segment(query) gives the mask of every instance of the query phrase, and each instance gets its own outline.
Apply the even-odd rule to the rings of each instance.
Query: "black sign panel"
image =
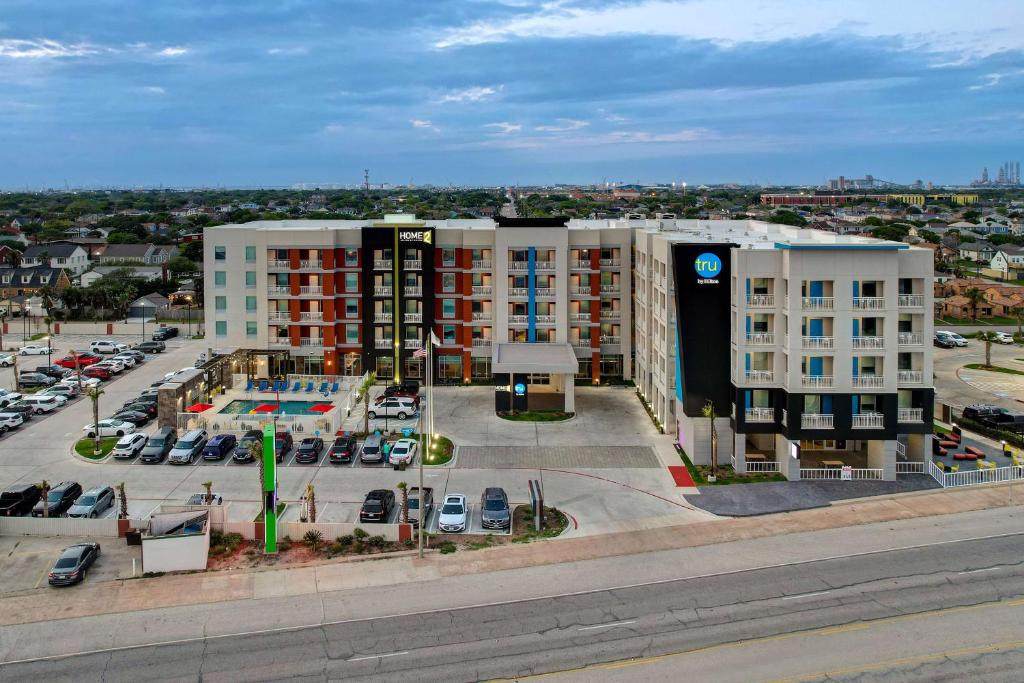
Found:
[[[680,365],[676,396],[682,399],[684,414],[693,417],[700,416],[707,401],[712,401],[718,416],[730,415],[730,330],[731,244],[689,243],[673,243],[672,250],[674,270],[677,325],[677,357]]]

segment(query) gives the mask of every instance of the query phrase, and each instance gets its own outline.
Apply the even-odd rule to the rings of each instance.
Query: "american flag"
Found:
[[[425,348],[421,347],[414,351],[413,357],[417,357],[421,358],[426,356],[427,352]]]

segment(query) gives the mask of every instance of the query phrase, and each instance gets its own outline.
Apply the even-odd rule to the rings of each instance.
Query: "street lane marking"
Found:
[[[578,631],[584,631],[607,628],[611,628],[628,625],[636,623],[634,619],[634,621],[625,621],[591,626],[578,628]]]
[[[789,600],[798,599],[817,596],[824,595],[831,593],[831,590],[822,591],[809,593],[800,594],[789,596],[785,596],[781,599],[785,600]]]
[[[958,572],[958,575],[970,574],[986,572],[998,570],[1002,567],[998,567],[982,568],[983,569],[970,570]]]
[[[392,657],[404,655],[408,654],[408,651],[401,651],[403,652],[398,652],[356,657],[349,658],[349,659],[345,661],[353,662],[374,659],[378,659],[388,657]]]

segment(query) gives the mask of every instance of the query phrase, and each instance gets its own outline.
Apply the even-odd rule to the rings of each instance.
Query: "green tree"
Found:
[[[711,461],[710,480],[714,481],[717,475],[718,457],[718,437],[715,422],[716,414],[714,405],[712,401],[708,400],[702,409],[702,415],[709,419],[711,434]]]
[[[401,496],[400,519],[402,523],[409,523],[409,501],[408,486],[406,482],[402,481],[397,484]]]
[[[785,209],[779,209],[771,214],[768,219],[769,223],[781,224],[800,227],[806,226],[808,221],[795,212]]]
[[[119,500],[119,519],[128,519],[128,507],[126,495],[125,483],[121,482],[116,486]]]
[[[98,386],[87,389],[86,394],[90,399],[92,403],[94,442],[94,455],[99,456],[101,452],[101,439],[99,425],[99,399],[105,392]]]
[[[996,333],[992,331],[982,331],[977,333],[977,338],[985,344],[985,367],[992,367],[991,358],[991,349],[992,343],[996,341],[997,337]]]
[[[176,256],[168,262],[167,270],[177,276],[190,275],[202,269],[196,263],[183,256]]]
[[[984,293],[976,287],[971,287],[964,292],[964,296],[968,299],[971,307],[973,321],[978,319],[978,308],[982,301],[984,301]]]
[[[44,479],[35,486],[40,492],[40,498],[43,504],[42,516],[47,519],[49,510],[48,511],[49,502],[48,497],[51,487],[48,481]]]

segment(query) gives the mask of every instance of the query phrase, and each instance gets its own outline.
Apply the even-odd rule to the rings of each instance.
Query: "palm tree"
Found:
[[[409,496],[407,482],[398,482],[397,487],[400,491],[401,495],[401,514],[400,518],[402,523],[409,523]]]
[[[213,482],[211,481],[206,481],[201,484],[206,489],[204,500],[204,504],[208,506],[213,504],[213,496],[212,492]]]
[[[101,452],[101,439],[99,425],[99,397],[105,393],[100,387],[96,386],[88,389],[86,393],[92,402],[93,416],[94,448],[94,455],[99,456]]]
[[[709,418],[711,429],[711,469],[709,481],[715,481],[718,461],[718,437],[715,422],[715,408],[713,402],[708,400],[702,409],[702,416]]]
[[[36,484],[37,489],[39,489],[41,498],[43,505],[43,511],[42,515],[44,519],[48,517],[48,495],[51,487],[47,480],[43,479],[40,483]]]
[[[310,523],[316,523],[317,512],[316,508],[315,491],[313,483],[307,484],[306,495],[308,515],[308,519]]]
[[[128,508],[125,487],[125,483],[121,482],[116,487],[118,494],[120,507],[119,516],[120,519],[128,519]]]
[[[1022,331],[1022,326],[1024,326],[1024,306],[1018,306],[1010,310],[1011,315],[1015,318],[1017,326],[1017,335],[1020,336],[1024,335],[1024,331]]]
[[[982,331],[977,333],[977,338],[985,344],[985,367],[991,367],[991,347],[993,342],[996,341],[996,333],[991,331]]]
[[[976,287],[971,287],[964,292],[964,296],[969,300],[971,308],[973,321],[978,319],[978,305],[985,300],[983,292]]]
[[[71,349],[69,352],[75,360],[75,368],[79,394],[83,393],[82,392],[82,383],[81,368],[79,364],[78,355],[75,350]]]

